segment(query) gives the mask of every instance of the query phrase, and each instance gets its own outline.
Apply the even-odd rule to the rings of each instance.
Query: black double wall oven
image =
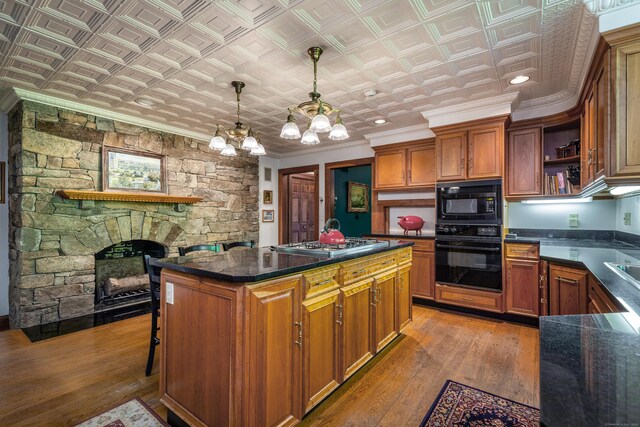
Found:
[[[490,180],[488,181],[473,181],[436,184],[436,207],[437,211],[436,226],[436,279],[437,283],[501,292],[502,288],[502,180]]]

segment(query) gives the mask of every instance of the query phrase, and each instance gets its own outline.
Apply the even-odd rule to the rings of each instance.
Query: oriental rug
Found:
[[[471,387],[452,381],[448,379],[420,425],[422,427],[532,427],[540,425],[540,414],[538,409]]]
[[[76,426],[78,427],[168,427],[168,425],[156,414],[139,398],[128,401],[117,406]]]

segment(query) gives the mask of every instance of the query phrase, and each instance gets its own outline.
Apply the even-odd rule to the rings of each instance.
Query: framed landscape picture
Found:
[[[262,222],[274,222],[274,210],[262,210]]]
[[[103,191],[134,191],[158,193],[167,193],[165,156],[149,153],[113,147],[103,146]]]
[[[356,213],[369,212],[369,186],[365,184],[353,182],[348,182],[348,192],[347,211]]]

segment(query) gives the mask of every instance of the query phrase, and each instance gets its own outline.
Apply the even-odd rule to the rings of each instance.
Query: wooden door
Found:
[[[613,164],[611,175],[615,176],[640,175],[640,120],[637,120],[640,116],[640,41],[637,36],[614,46],[611,51],[612,69],[616,71],[611,74],[612,90],[613,94],[612,101],[616,103],[612,108],[612,159]]]
[[[577,269],[550,264],[549,269],[549,289],[550,315],[557,315],[583,314],[587,313],[587,275],[585,271]]]
[[[514,314],[536,317],[539,315],[539,306],[540,302],[539,293],[539,262],[531,260],[506,259],[507,273],[507,277],[505,293],[506,299],[506,312]]]
[[[397,318],[396,323],[396,332],[400,333],[407,325],[411,323],[412,317],[412,292],[411,287],[412,265],[408,264],[401,267],[398,273],[397,286],[396,309]]]
[[[407,187],[424,186],[430,186],[435,184],[435,145],[427,145],[425,146],[421,146],[409,148],[407,150]]]
[[[395,324],[396,288],[397,270],[382,274],[374,277],[374,313],[375,323],[374,327],[375,351],[378,352],[388,344],[391,340],[397,336]]]
[[[595,78],[595,116],[595,136],[596,140],[594,145],[595,153],[593,157],[594,167],[594,179],[595,179],[605,174],[606,157],[609,149],[609,135],[610,131],[609,120],[609,114],[610,110],[609,103],[609,53],[607,52],[604,57],[603,62]]]
[[[433,300],[435,297],[435,274],[434,253],[415,250],[414,249],[413,253],[411,281],[412,296]]]
[[[315,211],[315,178],[313,175],[299,174],[289,176],[289,221],[289,243],[315,240],[315,219],[314,215]]]
[[[502,126],[493,126],[488,128],[472,129],[468,133],[467,179],[474,179],[502,177],[502,165],[504,138],[504,130]]]
[[[342,380],[346,379],[373,357],[374,351],[372,338],[373,302],[373,279],[369,278],[342,288],[341,293],[343,316],[341,346]]]
[[[463,180],[466,179],[466,159],[467,137],[467,131],[461,132],[454,132],[438,135],[436,138],[436,177],[437,181]]]
[[[249,331],[248,348],[249,359],[247,363],[254,372],[248,380],[251,396],[249,400],[249,416],[251,420],[247,425],[282,426],[296,424],[302,417],[301,367],[304,324],[301,313],[301,286],[299,277],[293,277],[264,284],[250,290],[248,301],[248,311],[245,319],[248,326],[245,330]]]
[[[542,189],[541,177],[542,171],[542,150],[541,127],[530,128],[509,132],[509,136],[507,150],[508,154],[507,169],[507,196],[524,195],[542,195]]]
[[[387,151],[376,152],[374,166],[375,170],[374,177],[374,188],[378,189],[402,187],[406,186],[406,149],[400,149]]]
[[[339,351],[340,347],[340,326],[342,322],[342,307],[339,303],[340,292],[338,289],[316,297],[308,299],[303,302],[303,323],[304,327],[303,344],[303,396],[304,412],[307,413],[328,395],[340,385]]]

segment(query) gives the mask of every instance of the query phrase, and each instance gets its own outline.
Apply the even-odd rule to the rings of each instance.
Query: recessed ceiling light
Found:
[[[372,88],[364,91],[364,95],[367,97],[372,97],[378,94],[378,90],[374,88]]]
[[[151,100],[142,98],[139,98],[135,100],[136,103],[142,106],[148,107],[152,107],[155,106],[155,102]]]
[[[519,75],[509,81],[509,83],[514,85],[517,84],[521,84],[529,80],[530,78],[529,76],[521,75]]]
[[[378,119],[374,120],[374,123],[377,124],[382,124],[386,123],[386,119],[380,118],[382,119]]]

